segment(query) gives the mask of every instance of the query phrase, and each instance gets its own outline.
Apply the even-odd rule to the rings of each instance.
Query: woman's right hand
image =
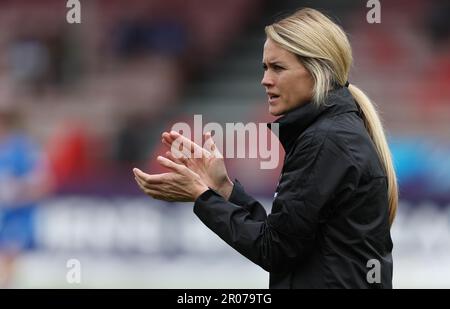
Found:
[[[223,157],[214,142],[209,132],[204,135],[205,139],[204,149],[178,132],[172,131],[169,133],[165,131],[162,135],[162,143],[169,147],[170,151],[166,152],[166,157],[175,162],[184,165],[199,175],[206,185],[220,194],[228,201],[234,185],[228,176]]]

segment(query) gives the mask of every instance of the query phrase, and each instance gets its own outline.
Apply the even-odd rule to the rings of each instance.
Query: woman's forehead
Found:
[[[263,54],[263,62],[274,62],[287,61],[296,60],[296,58],[294,54],[287,50],[283,48],[271,40],[267,39],[264,45]]]

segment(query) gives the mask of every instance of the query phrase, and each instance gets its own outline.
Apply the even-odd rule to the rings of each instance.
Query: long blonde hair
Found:
[[[336,85],[344,86],[348,79],[350,69],[352,62],[352,52],[350,44],[344,31],[330,19],[319,11],[309,8],[304,8],[281,20],[266,27],[265,32],[268,37],[282,47],[298,56],[302,63],[311,74],[314,81],[313,100],[314,104],[323,104],[328,91]],[[375,107],[365,93],[351,83],[348,88],[361,110],[365,126],[375,146],[387,176],[388,185],[389,217],[390,224],[393,224],[398,204],[398,187],[394,167],[382,124]]]

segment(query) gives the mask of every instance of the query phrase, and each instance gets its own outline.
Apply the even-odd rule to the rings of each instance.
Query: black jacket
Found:
[[[366,130],[355,101],[346,87],[330,91],[325,105],[319,108],[310,102],[290,112],[276,121],[279,125],[279,139],[286,152],[283,168],[271,212],[268,216],[261,204],[245,193],[243,187],[236,181],[228,202],[213,190],[205,191],[195,202],[194,212],[209,228],[236,250],[261,267],[270,272],[270,288],[392,288],[392,247],[388,211],[387,178],[373,144]]]

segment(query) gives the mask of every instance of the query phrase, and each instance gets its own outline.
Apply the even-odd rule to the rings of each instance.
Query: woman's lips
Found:
[[[270,96],[268,100],[268,102],[270,105],[274,105],[279,98],[279,96]]]

